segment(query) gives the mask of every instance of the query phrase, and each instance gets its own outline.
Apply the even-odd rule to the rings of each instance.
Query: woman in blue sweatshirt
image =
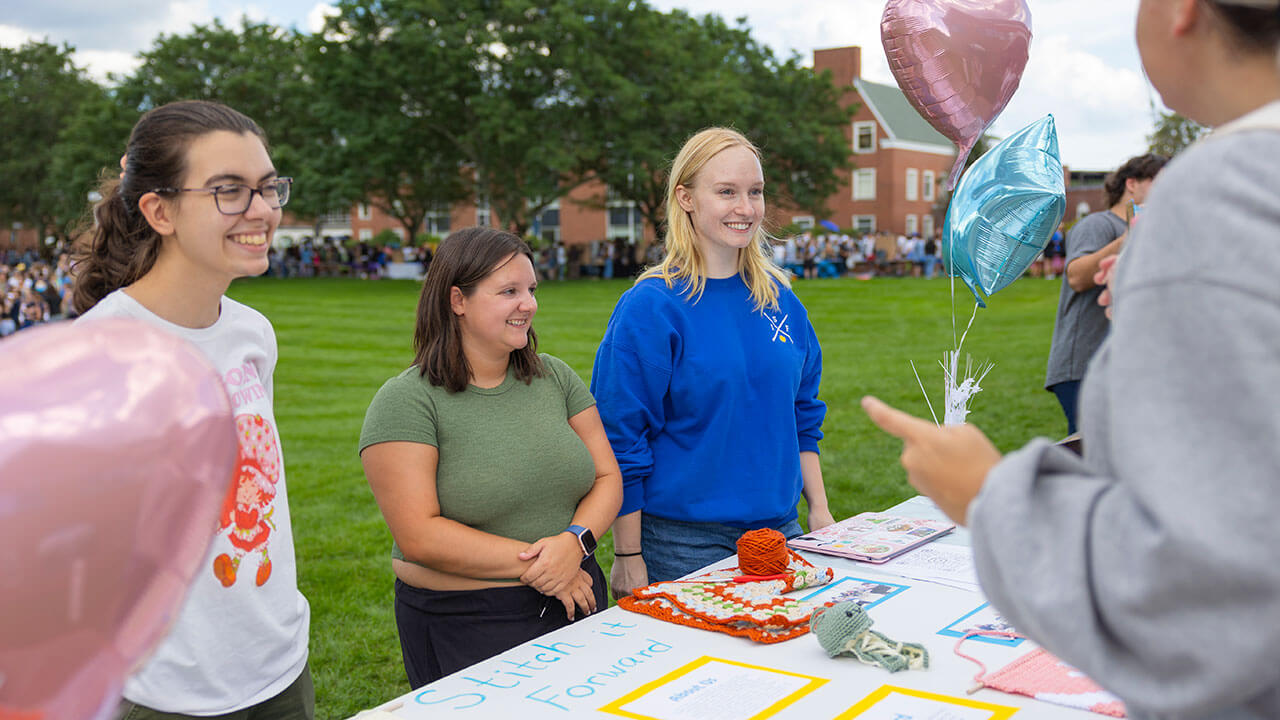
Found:
[[[673,579],[735,553],[737,540],[745,530],[770,527],[790,536],[800,534],[796,507],[802,492],[808,503],[810,529],[832,524],[818,457],[825,406],[818,398],[822,353],[804,307],[792,291],[787,277],[772,261],[764,229],[764,183],[758,149],[737,131],[711,127],[689,138],[674,161],[667,186],[667,254],[662,263],[646,271],[618,302],[596,356],[591,388],[624,477],[624,502],[614,529],[615,559],[610,581],[615,597],[648,583]]]

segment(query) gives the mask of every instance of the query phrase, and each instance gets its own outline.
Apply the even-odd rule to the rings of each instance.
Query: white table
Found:
[[[818,719],[835,718],[884,685],[1021,709],[1016,718],[1102,718],[1095,714],[988,689],[966,696],[979,667],[953,653],[957,640],[937,633],[986,601],[979,591],[905,578],[884,567],[828,556],[804,553],[815,565],[832,567],[837,573],[909,587],[868,610],[876,629],[894,640],[923,643],[931,654],[929,670],[891,673],[848,657],[829,658],[811,633],[782,643],[766,644],[662,621],[614,607],[385,703],[361,719],[383,712],[404,720],[441,717],[482,718],[650,717],[646,714],[603,712],[601,708],[690,663],[708,657],[822,679],[827,681],[789,704],[757,717]],[[970,639],[964,642],[963,652],[984,662],[989,673],[1036,648],[1029,639],[1014,648]],[[890,509],[896,514],[917,517],[942,517],[930,500],[916,497]],[[943,720],[992,717],[991,713],[948,707],[947,712],[900,716]],[[967,547],[969,533],[959,528],[934,543]],[[732,716],[726,702],[720,702],[689,717]],[[670,697],[699,691],[695,673],[689,673],[690,687]],[[894,719],[894,714],[872,711],[855,717]],[[736,558],[727,558],[711,568],[736,565]]]

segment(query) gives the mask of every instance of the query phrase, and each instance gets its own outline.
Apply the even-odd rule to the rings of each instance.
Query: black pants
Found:
[[[395,583],[395,614],[405,668],[410,684],[414,689],[569,624],[563,605],[557,598],[543,595],[527,586],[518,586],[467,591],[437,591],[414,587],[397,579]],[[607,608],[606,583],[601,570],[593,556],[583,560],[582,566],[592,577],[594,594],[598,611]]]

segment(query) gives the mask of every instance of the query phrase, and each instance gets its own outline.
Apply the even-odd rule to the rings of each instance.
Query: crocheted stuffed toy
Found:
[[[814,610],[809,622],[810,629],[829,656],[834,657],[843,654],[851,655],[864,663],[879,666],[892,673],[907,669],[928,669],[928,651],[922,644],[897,642],[870,628],[874,623],[857,601],[845,601],[829,607]]]
[[[656,583],[634,590],[631,596],[620,598],[617,604],[621,608],[679,624],[749,638],[760,643],[776,643],[796,637],[809,632],[809,616],[824,603],[787,597],[785,593],[826,584],[835,576],[831,568],[818,568],[789,550],[788,570],[781,579],[746,582],[733,582],[744,572],[738,567],[710,572],[684,580]]]

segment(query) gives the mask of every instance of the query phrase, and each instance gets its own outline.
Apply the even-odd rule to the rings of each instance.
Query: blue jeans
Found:
[[[1063,410],[1068,422],[1067,435],[1074,434],[1077,430],[1078,393],[1081,381],[1077,380],[1058,382],[1049,388],[1056,396]]]
[[[718,523],[701,523],[677,521],[641,513],[642,552],[650,583],[674,580],[701,568],[735,554],[737,541],[746,530]],[[797,518],[774,527],[789,539],[800,535],[802,531]]]

